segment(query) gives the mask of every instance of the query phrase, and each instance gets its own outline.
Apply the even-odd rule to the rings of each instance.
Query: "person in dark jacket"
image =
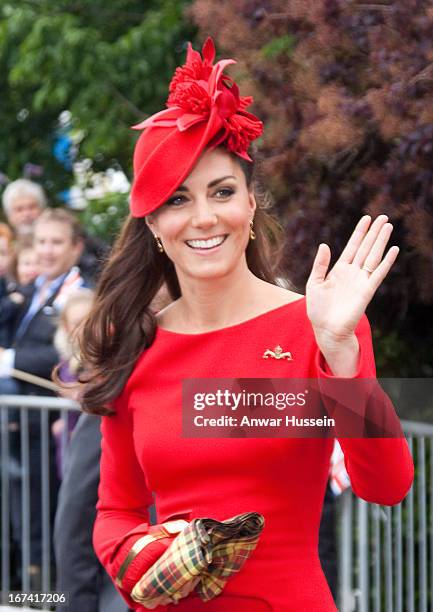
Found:
[[[11,373],[14,368],[49,380],[53,367],[57,364],[59,357],[53,341],[59,313],[69,294],[85,284],[75,264],[81,254],[83,246],[78,222],[66,211],[59,209],[47,209],[38,218],[34,226],[34,245],[37,252],[41,272],[35,281],[14,322],[14,338],[10,349],[0,349],[0,371],[4,377]],[[42,559],[41,493],[41,428],[40,411],[30,410],[29,414],[30,496],[30,565],[28,569],[34,590],[39,590]],[[12,534],[16,545],[21,546],[21,481],[17,478],[11,481]],[[49,449],[50,514],[53,525],[59,483],[56,474],[54,441],[50,440]],[[21,454],[20,441],[20,421],[16,410],[11,419],[9,426],[13,431],[11,442],[11,458],[19,463]],[[52,395],[50,391],[30,383],[19,381],[19,393],[23,395]],[[50,422],[59,415],[50,413]]]
[[[68,602],[58,607],[58,612],[127,612],[128,608],[114,587],[110,578],[97,558],[92,546],[92,530],[96,514],[95,508],[98,495],[100,448],[101,441],[100,426],[100,418],[92,415],[82,414],[75,428],[66,454],[64,476],[58,499],[58,506],[55,519],[54,540],[57,574],[56,591],[61,592],[68,592]]]
[[[11,285],[14,284],[3,277],[0,277],[0,347],[5,348],[9,347],[11,339],[11,335],[13,322],[20,308],[20,302],[13,299],[13,291]]]

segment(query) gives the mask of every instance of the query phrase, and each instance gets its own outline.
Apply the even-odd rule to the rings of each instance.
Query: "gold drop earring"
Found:
[[[164,248],[160,239],[155,233],[154,236],[156,243],[157,248],[160,253],[162,253],[164,252]]]
[[[250,238],[251,240],[255,240],[256,239],[256,235],[253,229],[253,220],[251,220],[250,223]]]

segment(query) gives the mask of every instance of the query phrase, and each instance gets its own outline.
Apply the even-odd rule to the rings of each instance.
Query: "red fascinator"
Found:
[[[223,72],[227,65],[236,63],[233,59],[221,60],[214,65],[215,49],[212,39],[208,38],[204,44],[201,56],[189,43],[185,65],[177,68],[170,84],[166,109],[152,116],[133,128],[144,129],[136,144],[133,158],[134,176],[131,194],[131,213],[133,217],[143,217],[161,206],[188,176],[204,149],[224,144],[228,150],[247,160],[251,161],[247,151],[251,142],[262,134],[263,124],[257,117],[245,110],[252,102],[252,97],[241,97],[236,83]]]

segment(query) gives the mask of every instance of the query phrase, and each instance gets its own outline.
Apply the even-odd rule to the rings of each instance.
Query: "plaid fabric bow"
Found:
[[[229,578],[240,570],[255,548],[264,525],[264,517],[256,512],[248,512],[220,522],[210,518],[194,519],[175,539],[171,545],[159,559],[141,578],[133,588],[131,596],[134,601],[150,607],[163,595],[176,602],[182,597],[181,590],[191,580],[198,580],[195,589],[201,599],[207,601],[220,594]]]

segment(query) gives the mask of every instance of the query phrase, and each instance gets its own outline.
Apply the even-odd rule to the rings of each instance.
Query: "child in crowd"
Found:
[[[0,223],[0,346],[4,348],[9,347],[12,340],[13,321],[18,311],[25,299],[26,287],[33,282],[38,274],[37,256],[30,242],[14,245],[12,241],[12,233],[8,226]]]
[[[12,267],[13,274],[16,279],[19,286],[25,287],[35,280],[39,273],[39,266],[37,254],[31,242],[24,242],[17,245],[14,261]]]
[[[69,296],[60,314],[58,328],[55,336],[54,343],[61,359],[58,375],[63,382],[72,383],[77,381],[80,373],[79,344],[79,334],[84,320],[90,311],[93,300],[93,292],[89,289],[81,288]],[[80,415],[79,411],[68,411],[66,418],[60,418],[52,424],[52,432],[56,441],[57,471],[60,480],[63,476],[63,468],[64,454],[71,435]],[[76,399],[74,392],[67,390],[61,394],[68,398]]]

